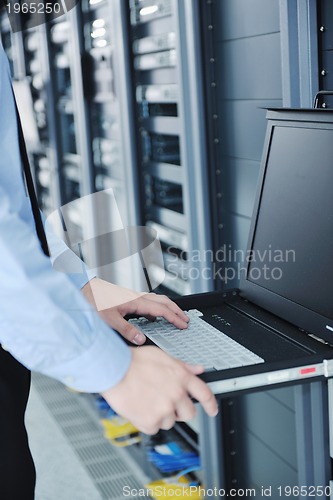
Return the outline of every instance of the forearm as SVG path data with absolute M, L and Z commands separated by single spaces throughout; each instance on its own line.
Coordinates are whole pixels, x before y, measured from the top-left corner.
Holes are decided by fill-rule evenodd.
M 101 311 L 121 305 L 132 301 L 146 294 L 146 292 L 137 292 L 111 283 L 98 278 L 93 278 L 83 286 L 82 291 L 86 299 L 97 311 Z
M 130 353 L 122 340 L 103 323 L 66 276 L 53 270 L 49 261 L 41 252 L 39 243 L 35 235 L 27 225 L 8 209 L 8 198 L 0 187 L 0 256 L 3 264 L 0 269 L 0 301 L 1 305 L 0 328 L 0 341 L 11 354 L 29 368 L 42 372 L 78 389 L 86 391 L 98 392 L 119 382 L 126 372 L 130 362 Z

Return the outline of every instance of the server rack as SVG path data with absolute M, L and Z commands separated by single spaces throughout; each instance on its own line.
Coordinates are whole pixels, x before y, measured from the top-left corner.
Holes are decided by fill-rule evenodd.
M 91 170 L 88 145 L 89 131 L 87 124 L 87 113 L 84 99 L 81 69 L 82 38 L 79 28 L 78 9 L 72 9 L 67 15 L 51 20 L 45 26 L 49 59 L 51 90 L 53 98 L 49 116 L 55 121 L 55 152 L 57 159 L 58 172 L 60 191 L 60 205 L 62 209 L 62 224 L 63 234 L 69 246 L 89 264 L 95 261 L 94 256 L 94 245 L 82 246 L 82 242 L 90 238 L 93 233 L 93 219 L 91 211 L 86 203 L 79 201 L 83 197 L 87 196 L 92 193 Z
M 33 89 L 39 115 L 35 117 L 43 126 L 43 144 L 50 160 L 50 169 L 56 182 L 56 199 L 46 206 L 44 190 L 46 181 L 40 171 L 39 157 L 32 155 L 36 184 L 41 204 L 49 212 L 61 206 L 65 208 L 64 233 L 69 244 L 89 238 L 93 233 L 94 226 L 100 235 L 112 226 L 111 205 L 105 204 L 92 208 L 87 221 L 80 210 L 79 199 L 95 192 L 101 193 L 112 188 L 123 225 L 133 226 L 147 223 L 149 227 L 157 228 L 165 248 L 170 245 L 174 254 L 164 253 L 169 269 L 169 281 L 165 280 L 160 290 L 180 294 L 209 289 L 209 277 L 197 276 L 203 266 L 202 256 L 208 240 L 206 181 L 204 143 L 200 127 L 196 128 L 201 118 L 195 109 L 200 99 L 196 71 L 197 54 L 187 55 L 187 45 L 191 43 L 190 37 L 196 38 L 195 29 L 189 26 L 185 35 L 182 31 L 186 16 L 197 21 L 197 10 L 192 7 L 191 2 L 169 2 L 173 15 L 153 16 L 141 23 L 133 22 L 133 7 L 138 13 L 146 2 L 135 5 L 123 1 L 82 1 L 78 7 L 64 17 L 55 18 L 45 25 L 18 33 L 15 37 L 22 46 L 25 65 L 13 61 L 12 66 L 21 67 L 19 78 L 24 79 L 28 75 L 37 87 Z M 157 19 L 166 21 L 165 30 L 172 29 L 166 43 L 175 47 L 162 73 L 153 66 L 144 72 L 151 76 L 145 81 L 136 81 L 131 77 L 137 73 L 133 51 L 143 51 L 142 55 L 150 55 L 151 46 L 143 48 L 147 40 L 132 40 L 128 43 L 129 34 L 138 25 L 159 30 L 153 22 Z M 145 174 L 154 177 L 149 195 L 155 195 L 152 212 L 140 211 L 140 191 L 147 180 L 143 175 L 142 164 L 136 161 L 137 134 L 144 136 L 143 126 L 147 126 L 146 135 L 154 133 L 154 154 L 165 155 L 163 159 L 156 157 L 147 166 Z M 137 260 L 126 266 L 127 275 L 109 268 L 104 246 L 98 248 L 98 241 L 93 250 L 93 260 L 100 276 L 125 285 L 143 289 L 144 277 L 137 271 L 141 264 Z M 179 426 L 177 431 L 192 449 L 198 447 L 193 433 L 185 426 Z M 184 256 L 197 249 L 201 252 L 198 265 Z M 189 273 L 192 266 L 198 271 L 192 278 Z M 8 32 L 8 50 L 13 39 Z M 89 263 L 91 255 L 82 255 Z M 128 273 L 136 278 L 131 283 Z M 194 148 L 190 144 L 197 135 Z M 173 28 L 167 26 L 172 18 Z M 157 54 L 153 46 L 153 59 Z M 106 250 L 112 249 L 112 241 Z M 141 452 L 137 455 L 142 462 Z
M 318 12 L 317 25 L 318 47 L 318 76 L 319 90 L 332 91 L 333 87 L 333 35 L 332 20 L 333 10 L 331 2 L 324 0 L 317 0 L 317 7 Z M 331 108 L 333 103 L 333 97 L 328 95 L 322 97 L 320 104 L 322 108 Z
M 93 1 L 81 1 L 80 16 L 80 28 L 82 35 L 82 73 L 84 98 L 87 116 L 85 129 L 89 131 L 87 143 L 90 171 L 91 191 L 100 193 L 93 207 L 93 220 L 96 239 L 95 252 L 95 261 L 99 276 L 125 286 L 140 290 L 145 288 L 145 281 L 139 257 L 131 254 L 128 248 L 120 252 L 117 240 L 117 231 L 131 227 L 135 227 L 139 224 L 137 186 L 133 138 L 132 107 L 132 95 L 128 70 L 127 21 L 124 2 L 110 2 L 105 0 Z M 119 255 L 124 256 L 117 262 L 113 257 Z
M 200 49 L 197 38 L 198 18 L 198 2 L 167 0 L 130 0 L 130 35 L 134 91 L 136 100 L 136 125 L 138 144 L 138 169 L 142 203 L 141 216 L 144 224 L 156 230 L 162 245 L 165 269 L 155 266 L 149 270 L 156 280 L 162 280 L 161 291 L 182 295 L 212 289 L 211 271 L 212 263 L 206 256 L 205 251 L 211 248 L 208 206 L 207 170 L 205 148 L 205 132 L 202 123 L 202 95 L 200 71 Z
M 28 149 L 31 154 L 31 163 L 33 167 L 37 194 L 39 202 L 45 216 L 47 216 L 59 206 L 60 202 L 60 184 L 58 174 L 56 140 L 54 123 L 51 119 L 51 108 L 53 101 L 53 94 L 50 88 L 50 74 L 49 70 L 46 32 L 41 26 L 22 32 L 22 36 L 25 58 L 25 76 L 30 83 L 34 111 L 39 134 L 39 140 L 35 147 L 27 142 Z M 22 114 L 24 117 L 24 109 Z
M 43 149 L 32 157 L 40 202 L 48 214 L 57 206 L 66 206 L 65 234 L 69 243 L 93 239 L 97 232 L 96 242 L 90 248 L 89 255 L 82 256 L 96 267 L 99 276 L 139 289 L 144 289 L 145 280 L 141 270 L 141 260 L 133 256 L 118 265 L 107 265 L 113 242 L 101 245 L 98 237 L 119 228 L 119 219 L 124 227 L 145 225 L 157 231 L 163 247 L 164 266 L 151 266 L 153 281 L 163 282 L 160 291 L 182 295 L 212 289 L 212 260 L 207 251 L 211 248 L 208 209 L 209 201 L 204 129 L 202 125 L 203 108 L 200 69 L 200 49 L 196 34 L 198 27 L 198 2 L 161 1 L 119 2 L 85 0 L 64 16 L 57 17 L 44 25 L 16 35 L 18 42 L 24 45 L 20 51 L 35 60 L 21 70 L 21 79 L 31 70 L 41 74 L 31 74 L 32 89 L 36 97 L 37 121 L 44 122 Z M 87 217 L 83 216 L 78 199 L 97 191 L 103 191 L 113 189 L 112 203 L 96 210 L 91 208 Z
M 313 27 L 316 21 L 316 4 L 321 2 L 258 1 L 254 4 L 245 0 L 227 1 L 209 0 L 202 3 L 202 41 L 207 55 L 205 69 L 206 120 L 208 129 L 208 152 L 212 167 L 210 171 L 214 252 L 235 249 L 244 254 L 256 183 L 256 174 L 259 164 L 265 129 L 265 113 L 260 107 L 300 106 L 309 107 L 316 91 L 317 33 L 313 38 Z M 236 394 L 230 398 L 221 397 L 220 421 L 209 421 L 201 410 L 200 433 L 200 452 L 205 473 L 205 486 L 213 488 L 217 485 L 223 488 L 256 488 L 256 496 L 261 497 L 260 485 L 272 486 L 270 498 L 279 498 L 278 485 L 290 484 L 326 486 L 331 474 L 328 446 L 329 420 L 327 405 L 327 382 L 247 394 Z M 329 37 L 331 23 L 327 18 L 319 23 L 326 28 L 318 32 L 319 37 Z M 236 267 L 237 263 L 232 252 L 230 266 Z M 265 42 L 259 51 L 260 36 L 265 37 Z M 220 280 L 216 285 L 223 289 L 227 285 Z M 238 278 L 230 286 L 239 286 Z M 222 266 L 228 263 L 228 256 Z M 282 437 L 277 443 L 276 436 Z
M 22 75 L 24 75 L 24 57 L 21 37 L 18 35 L 12 33 L 10 22 L 5 10 L 3 8 L 0 14 L 0 19 L 1 35 L 3 46 L 5 50 L 9 61 L 11 74 L 14 79 L 22 78 Z
M 40 204 L 46 216 L 62 206 L 61 224 L 57 213 L 53 214 L 50 220 L 55 220 L 58 233 L 95 271 L 99 276 L 125 286 L 141 290 L 145 289 L 140 259 L 133 256 L 111 265 L 114 240 L 111 236 L 113 231 L 123 227 L 139 225 L 136 190 L 134 144 L 132 140 L 133 128 L 131 121 L 131 86 L 127 81 L 126 56 L 127 45 L 125 41 L 127 20 L 123 2 L 95 1 L 82 1 L 64 16 L 57 17 L 38 27 L 32 27 L 25 21 L 21 31 L 13 35 L 5 11 L 2 16 L 2 37 L 10 59 L 13 77 L 21 83 L 28 81 L 33 99 L 33 111 L 39 132 L 39 138 L 33 143 L 27 143 Z M 107 190 L 109 195 L 89 199 L 90 194 Z M 18 91 L 18 98 L 22 92 L 21 87 Z M 25 106 L 24 117 L 28 111 Z
M 167 273 L 160 290 L 180 294 L 209 289 L 212 285 L 203 273 L 205 249 L 211 249 L 208 209 L 209 191 L 207 186 L 208 168 L 204 127 L 200 124 L 203 114 L 201 70 L 202 65 L 199 33 L 213 30 L 213 18 L 200 30 L 199 2 L 186 0 L 113 2 L 102 0 L 96 2 L 82 2 L 82 10 L 75 9 L 65 21 L 62 17 L 39 30 L 47 43 L 49 58 L 45 66 L 51 75 L 52 86 L 47 87 L 48 138 L 43 134 L 43 141 L 50 146 L 54 163 L 62 179 L 58 192 L 59 205 L 73 202 L 80 196 L 111 188 L 118 192 L 125 224 L 144 224 L 157 229 L 162 242 Z M 221 467 L 223 460 L 221 449 L 214 449 L 210 444 L 221 437 L 223 419 L 219 418 L 212 424 L 203 418 L 200 427 L 200 450 L 205 464 L 204 483 L 213 486 L 221 483 Z M 38 75 L 37 65 L 30 67 L 22 57 L 22 46 L 26 47 L 29 60 L 41 57 L 30 35 L 12 37 L 3 19 L 3 35 L 15 77 L 20 79 L 30 71 L 30 76 Z M 210 117 L 213 125 L 207 136 L 213 149 L 219 145 L 218 117 L 212 105 Z M 74 206 L 69 218 L 78 231 L 78 238 L 84 239 L 90 232 L 83 229 L 82 218 Z M 218 98 L 213 70 L 216 54 L 212 53 L 207 63 L 212 70 L 206 89 Z M 215 219 L 218 236 L 217 241 L 221 242 L 222 221 L 218 215 Z M 140 189 L 145 205 L 140 214 L 137 193 Z M 102 28 L 106 30 L 101 36 L 91 37 L 92 32 Z M 36 80 L 38 93 L 33 94 L 37 102 L 43 90 Z M 106 258 L 97 252 L 96 262 L 105 264 Z M 69 57 L 68 46 L 73 46 L 76 59 Z M 193 257 L 195 250 L 199 251 L 199 263 L 195 264 Z M 222 202 L 218 189 L 213 189 L 214 197 Z M 96 126 L 96 117 L 103 116 L 101 125 Z M 130 174 L 134 174 L 132 186 L 127 185 Z M 105 25 L 92 23 L 102 19 L 107 21 Z M 139 162 L 135 162 L 137 138 Z M 218 169 L 212 173 L 215 180 L 219 177 Z M 94 212 L 91 217 L 101 218 L 101 213 Z M 99 47 L 94 40 L 106 40 Z M 120 130 L 115 124 L 121 115 Z M 42 119 L 43 108 L 36 106 Z M 53 131 L 52 124 L 55 116 L 57 126 Z M 11 43 L 17 44 L 11 54 Z M 89 81 L 90 68 L 94 81 Z M 207 8 L 212 7 L 212 2 L 207 2 Z M 134 100 L 137 108 L 131 109 Z M 128 48 L 127 35 L 131 40 Z M 231 444 L 227 451 L 233 452 Z M 308 429 L 305 419 L 304 430 Z
M 220 395 L 220 412 L 217 419 L 211 420 L 206 417 L 201 409 L 199 413 L 200 443 L 200 451 L 205 489 L 221 489 L 233 495 L 238 490 L 240 496 L 254 496 L 258 498 L 264 498 L 268 496 L 274 500 L 288 495 L 289 487 L 291 496 L 294 487 L 295 497 L 303 485 L 303 494 L 305 498 L 327 496 L 322 494 L 320 489 L 328 491 L 331 474 L 330 456 L 332 452 L 331 443 L 332 436 L 330 420 L 331 411 L 328 407 L 328 402 L 331 397 L 331 381 L 302 383 L 291 387 L 279 387 L 263 392 L 239 393 Z M 279 419 L 271 420 L 272 406 L 279 415 Z
M 33 174 L 36 186 L 37 195 L 42 209 L 46 216 L 54 210 L 59 204 L 59 188 L 56 164 L 54 160 L 54 141 L 53 124 L 50 120 L 49 104 L 52 100 L 52 94 L 49 88 L 49 78 L 45 34 L 43 29 L 39 27 L 31 28 L 26 32 L 28 21 L 21 20 L 22 33 L 12 33 L 7 15 L 3 12 L 1 16 L 1 34 L 4 46 L 9 60 L 13 83 L 21 114 L 30 160 L 33 167 Z

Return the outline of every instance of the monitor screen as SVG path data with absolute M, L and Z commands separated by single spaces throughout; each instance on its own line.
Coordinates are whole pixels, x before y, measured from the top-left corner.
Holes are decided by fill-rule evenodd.
M 251 300 L 313 333 L 325 332 L 329 337 L 333 337 L 333 134 L 333 113 L 322 110 L 270 110 L 268 114 L 268 126 L 262 164 L 261 179 L 254 212 L 247 253 L 247 275 L 241 287 L 251 294 Z

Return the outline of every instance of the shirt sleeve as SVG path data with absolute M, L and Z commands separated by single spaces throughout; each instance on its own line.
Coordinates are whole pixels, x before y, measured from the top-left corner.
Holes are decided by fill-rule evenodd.
M 55 378 L 76 389 L 88 392 L 99 392 L 115 385 L 124 377 L 131 363 L 130 350 L 119 336 L 104 323 L 67 276 L 53 269 L 50 260 L 43 254 L 37 237 L 29 200 L 26 195 L 23 182 L 18 140 L 17 125 L 7 60 L 0 41 L 0 241 L 0 342 L 13 356 L 30 369 L 35 370 Z
M 0 267 L 0 302 L 1 306 L 0 325 L 0 342 L 13 356 L 30 369 L 35 370 L 55 378 L 76 389 L 88 392 L 99 392 L 115 385 L 123 378 L 130 365 L 130 350 L 117 334 L 102 321 L 65 274 L 59 273 L 52 268 L 50 261 L 41 251 L 39 241 L 28 225 L 9 209 L 10 205 L 8 196 L 0 186 L 0 257 L 2 265 Z
M 96 276 L 96 272 L 88 267 L 66 244 L 52 229 L 51 225 L 45 221 L 45 217 L 41 214 L 42 216 L 48 244 L 51 256 L 51 261 L 54 267 L 59 271 L 64 272 L 75 286 L 80 290 L 89 281 Z

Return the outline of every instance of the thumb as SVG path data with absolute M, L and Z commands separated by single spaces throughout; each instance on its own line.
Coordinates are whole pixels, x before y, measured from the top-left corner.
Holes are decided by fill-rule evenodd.
M 112 319 L 108 315 L 108 324 L 114 329 L 118 332 L 126 339 L 134 344 L 141 345 L 145 343 L 146 339 L 145 335 L 141 332 L 133 325 L 124 319 L 120 312 L 115 309 L 112 314 Z

